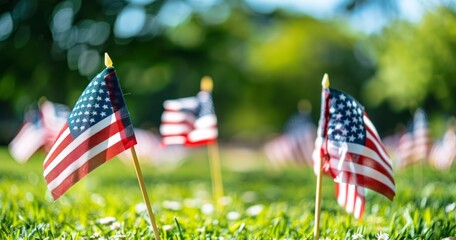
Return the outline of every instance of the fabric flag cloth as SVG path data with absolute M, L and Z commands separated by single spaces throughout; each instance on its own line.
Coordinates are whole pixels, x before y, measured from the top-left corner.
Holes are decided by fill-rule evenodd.
M 351 184 L 359 187 L 368 188 L 379 193 L 392 200 L 395 195 L 395 184 L 390 160 L 388 155 L 373 124 L 368 117 L 362 105 L 351 96 L 345 93 L 329 88 L 324 88 L 322 94 L 322 106 L 314 155 L 314 160 L 322 160 L 322 170 L 326 171 L 334 178 L 335 182 Z
M 200 146 L 215 142 L 218 136 L 217 119 L 214 110 L 211 94 L 205 91 L 200 91 L 196 97 L 190 97 L 164 101 L 164 111 L 161 118 L 160 132 L 162 136 L 162 145 L 182 145 L 190 147 L 196 146 Z
M 434 144 L 431 150 L 429 159 L 430 163 L 433 167 L 437 169 L 442 170 L 450 168 L 453 162 L 456 157 L 456 134 L 454 130 L 450 128 L 445 133 L 442 139 Z
M 113 67 L 108 67 L 96 76 L 92 80 L 80 96 L 76 104 L 70 114 L 67 122 L 66 122 L 44 162 L 44 175 L 49 189 L 54 199 L 58 199 L 63 194 L 72 186 L 90 172 L 102 164 L 111 159 L 120 153 L 134 146 L 136 143 L 134 132 L 116 73 Z
M 10 143 L 8 147 L 10 153 L 13 158 L 17 161 L 23 163 L 29 160 L 33 154 L 35 154 L 38 150 L 42 148 L 45 142 L 45 136 L 46 132 L 43 126 L 42 120 L 40 115 L 40 111 L 35 107 L 30 109 L 26 111 L 23 123 L 18 133 Z
M 40 104 L 40 110 L 44 129 L 46 133 L 45 140 L 45 147 L 48 152 L 53 145 L 60 131 L 63 127 L 67 121 L 68 117 L 70 113 L 70 109 L 66 105 L 55 103 L 47 100 Z
M 289 165 L 312 165 L 312 152 L 314 148 L 314 142 L 316 135 L 316 128 L 307 113 L 298 113 L 290 118 L 283 133 L 269 141 L 264 145 L 263 149 L 266 155 L 272 164 L 277 167 Z
M 351 184 L 349 184 L 342 182 L 335 182 L 336 188 L 336 196 L 338 204 L 344 208 L 347 212 L 353 214 L 356 219 L 359 219 L 363 217 L 365 206 L 365 188 Z

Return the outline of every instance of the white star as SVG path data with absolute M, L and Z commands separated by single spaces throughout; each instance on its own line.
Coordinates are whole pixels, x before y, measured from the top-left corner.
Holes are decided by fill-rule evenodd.
M 98 103 L 97 102 L 94 106 L 95 108 L 99 108 L 100 107 Z
M 105 86 L 106 84 L 103 80 L 101 83 L 102 86 Z
M 84 113 L 85 115 L 89 115 L 90 114 L 89 111 L 85 111 Z
M 91 95 L 89 98 L 89 100 L 93 100 L 94 99 Z
M 94 85 L 98 85 L 99 84 L 97 80 L 96 82 L 95 80 Z
M 344 125 L 346 126 L 350 125 L 350 121 L 347 119 L 345 120 L 344 121 Z
M 105 112 L 101 112 L 100 114 L 103 118 L 104 116 L 105 118 L 106 114 Z
M 349 101 L 347 101 L 347 106 L 351 108 L 352 106 L 351 102 Z
M 363 114 L 362 113 L 361 109 L 358 108 L 357 110 L 359 115 Z
M 335 108 L 331 107 L 329 111 L 331 113 L 333 113 L 337 110 Z
M 88 121 L 85 117 L 82 121 L 83 123 L 84 121 L 84 123 Z
M 352 142 L 354 142 L 355 138 L 353 135 L 350 135 L 349 137 L 349 141 Z
M 108 109 L 108 106 L 106 104 L 102 106 L 104 110 L 105 109 Z
M 79 111 L 78 115 L 82 115 L 83 114 L 82 111 Z
M 353 132 L 356 132 L 358 130 L 356 126 L 354 124 L 351 128 L 352 133 Z
M 78 128 L 79 127 L 75 126 L 74 125 L 73 130 L 77 130 Z
M 100 88 L 98 92 L 101 94 L 105 92 L 101 89 Z
M 97 115 L 97 113 L 98 112 L 94 111 L 93 110 L 92 115 Z
M 96 91 L 97 90 L 93 89 L 92 88 L 91 93 L 95 93 Z
M 92 117 L 90 120 L 91 123 L 94 123 L 95 121 Z
M 110 100 L 109 97 L 106 97 L 105 100 L 107 102 L 111 101 Z
M 346 99 L 345 95 L 341 94 L 340 96 L 339 94 L 339 98 L 342 100 L 345 100 Z
M 335 137 L 336 140 L 340 140 L 341 136 L 338 134 L 336 134 Z
M 342 129 L 342 133 L 345 137 L 348 133 L 348 129 L 347 131 L 344 127 L 344 129 Z
M 334 129 L 330 128 L 328 128 L 328 135 L 331 135 L 333 133 Z
M 335 129 L 341 129 L 343 125 L 341 123 L 337 123 L 335 127 Z
M 357 113 L 356 109 L 353 109 L 352 111 L 354 115 L 357 115 Z
M 345 107 L 343 103 L 339 103 L 341 104 L 338 104 L 338 109 L 343 109 Z
M 87 101 L 87 97 L 86 96 L 83 100 L 83 101 Z
M 358 132 L 358 137 L 359 139 L 363 139 L 364 137 L 364 135 L 361 131 L 359 134 Z
M 84 108 L 86 106 L 83 104 L 79 106 L 81 107 L 79 108 Z
M 335 116 L 336 116 L 336 119 L 338 119 L 342 118 L 342 114 L 341 113 L 337 113 Z
M 91 108 L 93 106 L 90 104 L 91 103 L 87 104 L 87 108 Z
M 77 118 L 76 121 L 76 123 L 79 123 L 80 122 L 80 118 Z
M 97 101 L 101 101 L 102 99 L 99 95 L 97 98 Z
M 351 114 L 352 114 L 350 110 L 347 109 L 345 113 L 347 116 L 351 116 Z

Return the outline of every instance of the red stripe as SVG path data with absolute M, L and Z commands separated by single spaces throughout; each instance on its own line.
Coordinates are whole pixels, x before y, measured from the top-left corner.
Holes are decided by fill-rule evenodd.
M 122 142 L 118 142 L 112 146 L 99 153 L 99 154 L 92 158 L 79 168 L 68 176 L 65 180 L 60 183 L 51 193 L 55 201 L 68 190 L 72 186 L 89 173 L 104 163 L 108 161 L 126 149 L 123 146 Z
M 64 140 L 55 148 L 53 152 L 48 153 L 48 162 L 47 160 L 44 164 L 44 169 L 46 169 L 53 160 L 54 159 L 74 140 L 71 134 L 68 134 Z M 59 139 L 62 133 L 68 129 L 68 124 L 66 123 L 63 128 L 57 139 Z
M 349 182 L 350 184 L 354 184 L 358 186 L 365 187 L 377 192 L 383 195 L 392 201 L 395 195 L 395 191 L 384 184 L 383 183 L 376 180 L 365 175 L 362 175 L 350 172 L 345 172 L 344 170 L 344 173 L 349 174 L 349 179 L 353 182 Z M 333 172 L 337 172 L 339 170 L 331 168 L 332 173 Z
M 374 138 L 385 154 L 388 155 L 387 152 L 387 151 L 382 142 L 380 138 L 377 134 L 376 132 L 371 129 L 366 124 L 366 131 L 370 133 L 373 138 L 374 136 Z M 366 140 L 368 139 L 370 138 L 366 138 Z M 377 148 L 376 146 L 375 148 Z
M 93 147 L 106 140 L 118 132 L 114 130 L 118 127 L 117 126 L 116 122 L 115 122 L 96 133 L 88 138 L 62 159 L 62 161 L 50 171 L 48 175 L 45 177 L 48 183 L 52 181 L 56 177 L 63 171 L 71 164 L 85 153 L 91 150 Z M 48 165 L 66 148 L 71 144 L 74 139 L 72 137 L 70 133 L 67 138 L 60 144 L 52 156 L 48 161 Z
M 206 145 L 211 144 L 217 142 L 217 139 L 215 138 L 211 138 L 213 139 L 207 139 L 195 142 L 193 142 L 187 141 L 185 144 L 186 147 L 197 147 Z

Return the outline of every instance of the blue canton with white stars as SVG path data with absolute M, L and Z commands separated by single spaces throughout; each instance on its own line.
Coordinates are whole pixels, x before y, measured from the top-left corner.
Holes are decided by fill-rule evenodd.
M 364 107 L 351 96 L 333 89 L 329 89 L 330 97 L 330 103 L 328 107 L 329 115 L 328 130 L 327 128 L 328 138 L 333 141 L 363 144 L 364 146 L 366 135 L 366 131 L 363 118 L 364 112 Z
M 106 85 L 105 78 L 109 71 L 104 71 L 95 76 L 83 92 L 78 100 L 69 117 L 68 122 L 69 128 L 72 136 L 76 137 L 100 121 L 113 113 L 113 109 L 108 89 Z
M 213 115 L 215 114 L 211 94 L 207 92 L 202 91 L 198 93 L 197 96 L 199 102 L 198 113 L 197 117 L 199 118 L 208 115 Z

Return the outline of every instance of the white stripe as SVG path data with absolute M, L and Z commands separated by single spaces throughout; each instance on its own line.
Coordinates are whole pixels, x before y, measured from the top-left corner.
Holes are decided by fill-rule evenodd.
M 47 156 L 44 162 L 44 166 L 49 160 L 49 159 L 54 151 L 55 151 L 58 146 L 60 146 L 61 142 L 70 134 L 70 131 L 68 127 L 62 133 L 56 141 L 47 155 Z
M 85 164 L 94 157 L 105 150 L 109 148 L 115 144 L 121 141 L 120 133 L 116 133 L 116 134 L 105 140 L 84 153 L 84 154 L 68 166 L 51 182 L 48 185 L 48 189 L 51 191 L 58 187 L 66 178 Z
M 198 106 L 198 101 L 196 97 L 186 97 L 188 98 L 184 98 L 169 100 L 164 101 L 163 105 L 165 109 L 178 111 L 184 109 L 190 109 L 188 110 L 196 109 Z
M 338 190 L 339 188 L 337 199 L 338 204 L 342 206 L 345 206 L 346 200 L 346 196 L 347 192 L 346 191 L 347 185 L 346 183 L 336 182 L 337 185 L 338 183 Z
M 206 115 L 197 119 L 194 124 L 194 127 L 197 128 L 203 128 L 215 126 L 217 125 L 217 119 L 215 115 L 211 114 L 212 115 Z
M 367 136 L 374 144 L 378 152 L 379 153 L 380 153 L 382 159 L 380 159 L 383 164 L 381 165 L 388 169 L 391 169 L 391 161 L 388 154 L 384 151 L 383 145 L 380 141 L 380 143 L 369 133 L 368 132 Z M 390 166 L 387 166 L 389 165 L 385 162 L 388 162 Z
M 183 124 L 162 124 L 160 127 L 160 132 L 162 136 L 173 135 L 181 135 L 189 133 L 191 131 L 191 127 L 187 124 L 181 123 Z
M 348 143 L 346 142 L 342 143 L 334 141 L 329 140 L 328 143 L 328 150 L 330 154 L 334 154 L 339 156 L 341 154 L 340 151 L 342 149 L 342 144 L 344 145 L 346 144 L 349 153 L 353 153 L 359 155 L 365 156 L 373 160 L 381 165 L 387 172 L 391 177 L 393 176 L 392 169 L 381 159 L 380 158 L 376 152 L 362 145 L 361 145 L 354 143 Z
M 345 208 L 348 213 L 352 213 L 354 208 L 355 197 L 356 191 L 356 186 L 351 184 L 348 184 L 348 196 L 347 201 L 345 205 Z
M 215 128 L 209 128 L 207 129 L 197 129 L 193 131 L 188 134 L 188 138 L 189 142 L 196 142 L 204 140 L 215 139 L 217 138 L 218 134 L 218 130 Z
M 381 139 L 374 125 L 369 118 L 365 115 L 363 115 L 363 119 L 366 126 L 367 124 L 367 127 L 371 129 L 374 134 L 375 134 L 378 139 Z
M 17 136 L 15 137 L 9 145 L 9 150 L 11 154 L 15 160 L 22 163 L 26 161 L 45 143 L 44 140 L 45 132 L 43 128 L 38 128 L 34 126 L 34 125 L 30 123 L 26 123 L 21 129 Z
M 162 142 L 166 145 L 181 144 L 185 144 L 186 140 L 187 139 L 183 136 L 165 136 L 162 138 Z
M 113 123 L 116 122 L 116 117 L 114 113 L 99 122 L 88 129 L 71 142 L 71 143 L 62 150 L 44 170 L 44 176 L 46 177 L 62 160 L 82 143 L 97 133 Z M 69 134 L 69 129 L 67 128 L 65 132 L 57 141 L 54 145 L 52 150 L 48 153 L 48 157 L 45 159 L 47 163 L 48 159 L 63 140 L 62 136 L 65 135 L 65 136 Z M 68 134 L 64 134 L 67 132 Z
M 179 112 L 166 111 L 162 113 L 161 120 L 162 122 L 173 123 L 177 123 L 186 121 L 189 122 L 194 122 L 195 120 L 195 118 L 192 113 L 179 111 Z
M 355 204 L 354 209 L 353 216 L 354 214 L 355 218 L 359 219 L 361 216 L 361 211 L 364 200 L 363 202 L 363 198 L 360 197 L 359 194 L 356 194 Z M 356 187 L 359 188 L 363 188 L 361 187 Z
M 360 175 L 371 178 L 377 181 L 382 183 L 395 192 L 395 186 L 393 182 L 386 176 L 382 173 L 372 168 L 366 166 L 351 162 L 342 162 L 336 159 L 331 158 L 330 163 L 331 168 L 338 170 L 338 171 L 347 172 Z M 337 181 L 343 182 L 351 184 L 355 184 L 354 182 L 350 182 L 345 176 L 346 175 L 339 174 Z

